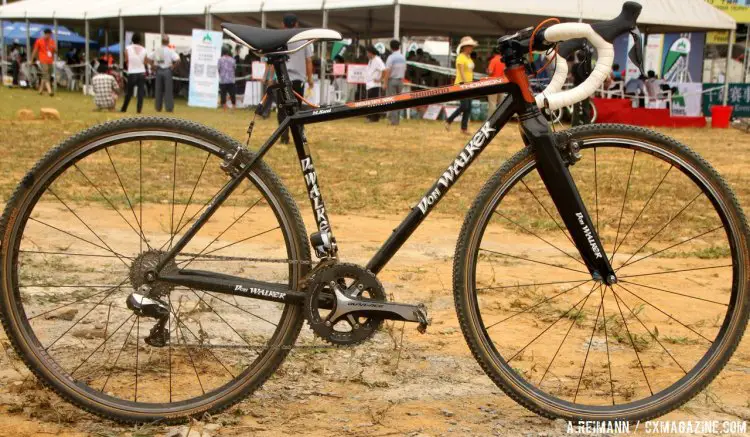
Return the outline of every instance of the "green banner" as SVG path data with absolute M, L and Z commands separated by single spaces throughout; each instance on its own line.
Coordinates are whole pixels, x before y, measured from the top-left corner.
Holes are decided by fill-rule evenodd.
M 746 84 L 742 83 L 729 83 L 727 104 L 734 107 L 733 114 L 734 117 L 750 117 L 750 83 Z M 722 105 L 724 88 L 722 84 L 714 83 L 703 83 L 703 112 L 705 116 L 710 116 L 711 112 L 710 109 L 712 105 Z

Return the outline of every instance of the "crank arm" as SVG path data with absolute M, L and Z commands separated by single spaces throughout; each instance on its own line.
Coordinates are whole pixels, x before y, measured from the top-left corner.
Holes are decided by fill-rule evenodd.
M 336 307 L 332 314 L 327 318 L 330 320 L 338 320 L 347 315 L 353 313 L 364 314 L 384 319 L 419 323 L 418 330 L 423 334 L 429 323 L 425 306 L 422 304 L 415 305 L 391 302 L 382 302 L 370 300 L 353 298 L 346 296 L 337 286 L 334 290 L 336 297 Z

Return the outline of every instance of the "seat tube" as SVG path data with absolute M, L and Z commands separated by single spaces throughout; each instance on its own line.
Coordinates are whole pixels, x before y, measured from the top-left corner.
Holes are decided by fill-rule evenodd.
M 327 252 L 321 252 L 316 249 L 316 254 L 320 257 L 335 257 L 337 250 L 336 242 L 328 216 L 312 157 L 310 153 L 303 125 L 296 123 L 290 123 L 290 129 L 297 153 L 309 198 L 319 234 L 325 236 L 329 244 L 326 248 Z M 275 66 L 282 92 L 282 101 L 287 118 L 299 110 L 299 102 L 295 96 L 285 63 L 283 59 L 276 62 Z

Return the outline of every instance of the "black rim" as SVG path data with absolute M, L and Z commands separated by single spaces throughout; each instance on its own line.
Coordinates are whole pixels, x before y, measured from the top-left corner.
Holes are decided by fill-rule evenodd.
M 156 410 L 174 411 L 189 405 L 194 408 L 198 404 L 207 404 L 227 395 L 237 389 L 244 387 L 272 364 L 273 358 L 286 354 L 287 348 L 277 346 L 282 345 L 287 335 L 296 323 L 296 317 L 291 313 L 297 310 L 286 305 L 279 312 L 278 321 L 270 338 L 257 344 L 251 344 L 222 315 L 216 308 L 220 306 L 241 307 L 231 296 L 218 296 L 212 293 L 188 289 L 183 290 L 182 296 L 191 295 L 194 302 L 198 303 L 218 318 L 227 332 L 233 332 L 247 344 L 248 350 L 253 346 L 258 352 L 254 360 L 246 365 L 245 370 L 241 372 L 232 372 L 210 347 L 196 348 L 192 341 L 199 341 L 203 334 L 197 331 L 194 324 L 189 326 L 185 316 L 181 319 L 180 304 L 170 302 L 170 317 L 168 329 L 172 332 L 172 340 L 166 350 L 169 357 L 169 375 L 162 375 L 168 379 L 169 391 L 169 402 L 138 402 L 139 378 L 141 393 L 148 377 L 148 369 L 143 369 L 142 363 L 144 351 L 143 339 L 154 321 L 131 313 L 125 320 L 115 324 L 110 321 L 111 312 L 120 311 L 125 315 L 124 299 L 120 299 L 116 303 L 110 303 L 107 307 L 105 338 L 97 340 L 103 352 L 110 340 L 116 339 L 122 342 L 119 350 L 109 358 L 114 360 L 101 387 L 94 388 L 85 383 L 68 381 L 67 375 L 78 376 L 79 368 L 87 364 L 87 359 L 98 354 L 98 345 L 77 367 L 66 369 L 47 353 L 32 326 L 33 320 L 38 320 L 59 310 L 80 304 L 95 303 L 89 312 L 98 308 L 102 302 L 119 289 L 129 286 L 127 279 L 118 282 L 116 289 L 100 284 L 91 287 L 96 291 L 63 305 L 55 305 L 31 316 L 27 317 L 20 290 L 18 270 L 13 268 L 12 272 L 14 297 L 16 304 L 16 315 L 21 321 L 21 329 L 29 344 L 33 344 L 35 354 L 47 370 L 57 374 L 57 379 L 75 390 L 81 391 L 83 395 L 108 405 L 152 414 Z M 105 140 L 98 140 L 91 143 L 96 145 L 79 148 L 73 153 L 64 158 L 64 162 L 57 160 L 54 172 L 46 171 L 44 180 L 35 193 L 33 198 L 29 198 L 22 209 L 22 219 L 17 221 L 15 235 L 22 235 L 17 231 L 26 232 L 28 221 L 41 221 L 31 216 L 43 194 L 55 192 L 49 188 L 64 173 L 72 168 L 80 175 L 84 175 L 86 171 L 80 172 L 79 163 L 92 154 L 105 150 L 104 154 L 111 160 L 110 150 L 123 143 L 132 143 L 132 133 L 128 133 L 124 139 L 117 139 L 115 135 Z M 170 164 L 173 175 L 180 171 L 178 167 L 178 143 L 184 147 L 196 147 L 206 153 L 205 157 L 201 157 L 201 169 L 199 174 L 205 175 L 212 163 L 215 172 L 221 149 L 200 139 L 156 129 L 149 135 L 147 131 L 135 134 L 141 136 L 139 149 L 143 149 L 143 142 L 172 138 L 174 161 Z M 262 198 L 245 208 L 245 214 L 262 200 L 270 209 L 278 224 L 275 229 L 281 233 L 284 242 L 282 246 L 285 256 L 277 258 L 298 259 L 292 240 L 292 224 L 288 223 L 281 210 L 280 200 L 274 198 L 266 183 L 253 173 L 249 186 L 262 193 Z M 128 231 L 139 239 L 138 250 L 141 253 L 152 248 L 148 240 L 143 238 L 144 232 L 141 228 L 144 202 L 135 202 L 119 175 L 116 159 L 112 159 L 111 163 L 115 180 L 122 190 L 126 206 L 115 214 L 130 225 Z M 112 375 L 118 363 L 122 363 L 123 351 L 137 336 L 141 348 L 135 348 L 135 367 L 131 369 L 133 382 L 133 400 L 112 396 Z M 177 380 L 177 375 L 172 375 L 173 363 L 180 341 L 184 347 L 183 357 L 192 362 L 192 369 L 194 374 L 193 383 L 201 388 L 198 396 L 177 400 L 172 398 L 173 377 Z M 174 201 L 176 177 L 172 176 L 172 195 L 169 207 L 169 239 L 158 245 L 165 247 L 189 222 L 187 210 L 202 176 L 198 176 L 181 214 Z M 196 363 L 195 352 L 207 353 L 232 377 L 226 382 L 207 389 L 205 382 L 201 380 L 202 370 Z M 94 250 L 103 250 L 110 249 L 110 254 L 105 256 L 122 264 L 132 261 L 133 256 L 127 256 L 109 247 L 105 238 L 98 238 L 94 241 L 86 241 L 85 244 L 92 247 L 91 243 L 98 243 Z M 232 246 L 215 237 L 197 253 L 203 256 L 215 252 L 220 256 L 225 247 Z M 67 256 L 97 258 L 104 255 L 60 251 L 39 250 L 27 252 L 34 255 L 47 256 L 56 256 L 64 253 Z M 87 318 L 87 311 L 81 311 L 59 339 L 74 331 L 74 327 Z M 22 239 L 14 237 L 15 246 L 10 266 L 18 266 L 18 256 L 24 252 L 19 251 Z M 299 266 L 289 263 L 288 268 L 289 284 L 293 284 L 299 276 Z M 197 255 L 192 255 L 176 262 L 183 267 L 189 264 L 196 264 Z M 242 314 L 249 318 L 254 317 L 269 323 L 275 323 L 244 309 Z M 108 199 L 104 203 L 114 211 L 119 210 Z M 68 205 L 65 209 L 74 216 L 79 212 Z M 65 229 L 45 226 L 57 233 L 64 233 Z M 76 288 L 60 284 L 45 284 L 57 286 L 54 288 Z M 94 228 L 81 219 L 84 228 Z M 102 198 L 108 197 L 102 191 L 96 190 Z M 75 234 L 69 231 L 66 235 L 72 239 Z M 231 219 L 231 225 L 237 223 L 240 219 Z M 46 345 L 46 349 L 52 348 L 57 341 L 52 344 Z M 91 235 L 97 235 L 96 229 L 91 229 Z M 143 156 L 138 155 L 138 162 L 142 163 Z M 60 203 L 67 203 L 64 198 L 59 198 Z M 216 265 L 212 258 L 206 261 Z M 127 221 L 128 212 L 133 219 Z M 213 163 L 208 161 L 214 155 Z M 139 183 L 144 179 L 139 177 Z
M 546 260 L 516 257 L 512 260 L 522 263 L 542 265 L 566 273 L 575 270 L 581 272 L 580 281 L 550 279 L 534 285 L 549 285 L 560 287 L 555 293 L 546 293 L 541 300 L 533 301 L 533 305 L 525 305 L 509 316 L 485 320 L 479 309 L 482 292 L 494 291 L 505 292 L 514 287 L 519 288 L 520 283 L 497 287 L 493 291 L 476 285 L 477 265 L 481 253 L 487 251 L 476 242 L 483 241 L 491 216 L 498 217 L 497 208 L 508 194 L 522 184 L 522 189 L 528 189 L 523 181 L 534 170 L 533 159 L 523 161 L 528 164 L 502 190 L 498 190 L 484 212 L 472 248 L 468 284 L 472 287 L 469 291 L 470 305 L 475 312 L 481 334 L 480 340 L 491 353 L 497 368 L 540 402 L 549 403 L 554 407 L 585 413 L 611 413 L 616 410 L 624 414 L 629 411 L 640 410 L 693 385 L 686 383 L 703 374 L 709 364 L 716 363 L 717 353 L 723 350 L 731 322 L 739 315 L 736 304 L 739 298 L 740 264 L 737 260 L 741 255 L 737 252 L 736 241 L 737 226 L 728 223 L 726 210 L 710 187 L 704 184 L 697 175 L 690 172 L 675 160 L 667 161 L 667 155 L 661 155 L 667 164 L 668 172 L 679 171 L 700 188 L 700 195 L 707 197 L 719 217 L 727 239 L 732 261 L 724 263 L 714 262 L 726 270 L 732 269 L 732 293 L 726 304 L 710 299 L 700 299 L 695 301 L 704 305 L 723 305 L 726 311 L 723 321 L 713 340 L 698 332 L 698 328 L 680 322 L 680 318 L 661 305 L 654 305 L 652 298 L 648 293 L 666 293 L 677 298 L 696 297 L 665 286 L 655 286 L 643 278 L 659 278 L 663 272 L 643 272 L 626 274 L 630 264 L 648 265 L 668 254 L 672 250 L 718 230 L 710 228 L 684 239 L 679 240 L 683 242 L 664 246 L 645 254 L 638 254 L 647 244 L 632 253 L 624 262 L 616 261 L 613 267 L 625 269 L 620 276 L 620 282 L 612 287 L 598 285 L 585 276 L 585 268 L 580 271 L 580 258 L 573 247 L 555 243 L 562 240 L 550 241 L 549 232 L 537 236 L 531 229 L 519 230 L 523 225 L 506 217 L 501 219 L 520 232 L 524 232 L 557 256 L 556 260 L 563 258 L 571 261 L 564 265 Z M 581 400 L 581 381 L 585 382 L 584 373 L 591 364 L 590 359 L 596 331 L 604 331 L 605 347 L 602 354 L 610 361 L 612 353 L 612 332 L 606 332 L 609 322 L 601 323 L 603 308 L 607 316 L 617 315 L 623 322 L 619 329 L 625 327 L 625 343 L 629 343 L 637 362 L 636 369 L 640 371 L 648 389 L 647 396 L 641 399 L 616 402 L 618 392 L 616 383 L 621 383 L 616 376 L 609 376 L 609 388 L 605 381 L 601 384 L 606 391 L 601 398 L 610 397 L 608 401 L 595 405 L 575 402 Z M 538 327 L 530 343 L 537 341 L 545 332 L 557 329 L 559 342 L 557 348 L 551 348 L 552 359 L 546 366 L 540 366 L 541 370 L 521 375 L 522 371 L 514 367 L 513 360 L 518 358 L 518 352 L 522 356 L 529 344 L 520 347 L 516 353 L 501 354 L 489 334 L 494 330 L 495 341 L 502 341 L 502 330 L 510 327 L 501 323 L 522 315 L 524 311 L 534 310 L 555 299 L 580 289 L 584 289 L 559 312 L 559 316 Z M 588 341 L 579 349 L 579 372 L 577 378 L 572 378 L 566 373 L 567 379 L 577 380 L 568 396 L 552 394 L 540 389 L 541 383 L 550 372 L 572 330 L 585 329 L 577 327 L 580 313 L 587 304 L 593 308 L 585 324 L 588 328 Z M 651 157 L 657 153 L 640 148 L 636 143 L 649 144 L 644 140 L 636 140 L 626 145 L 627 140 L 610 139 L 610 144 L 599 143 L 592 147 L 592 143 L 599 139 L 587 139 L 584 149 L 589 149 L 584 157 L 596 162 L 593 173 L 594 191 L 586 202 L 598 229 L 600 225 L 600 206 L 601 198 L 600 187 L 601 169 L 597 170 L 601 163 L 602 154 L 595 151 L 614 146 L 624 147 L 633 150 L 631 162 L 635 160 L 636 153 Z M 639 342 L 644 340 L 631 330 L 639 329 L 639 334 L 648 335 L 654 349 L 661 350 L 665 361 L 675 363 L 684 372 L 683 376 L 661 389 L 652 388 L 653 381 L 649 382 L 649 372 L 654 379 L 654 371 L 643 364 Z M 658 313 L 673 324 L 693 333 L 696 338 L 666 337 L 648 326 L 632 302 L 637 302 L 651 312 Z M 650 202 L 646 201 L 644 206 L 635 209 L 627 219 L 622 219 L 623 213 L 618 216 L 614 240 L 610 239 L 605 245 L 609 255 L 623 248 L 623 240 L 630 238 L 632 230 L 641 219 Z M 674 351 L 682 341 L 690 343 L 698 341 L 711 343 L 703 355 L 692 367 L 681 365 Z M 549 210 L 551 222 L 555 222 L 556 212 L 553 205 Z M 604 368 L 604 376 L 613 370 L 614 365 L 608 363 Z M 627 194 L 622 202 L 620 211 L 627 211 Z M 661 177 L 652 193 L 658 192 L 659 186 L 665 180 Z M 628 179 L 632 176 L 632 168 L 626 167 Z M 682 275 L 691 269 L 684 269 L 673 273 Z M 558 228 L 559 225 L 548 224 L 550 228 Z M 605 303 L 605 297 L 608 293 L 610 299 Z M 573 166 L 572 171 L 575 178 L 576 170 Z M 565 319 L 568 323 L 557 323 Z M 501 254 L 508 257 L 513 254 Z

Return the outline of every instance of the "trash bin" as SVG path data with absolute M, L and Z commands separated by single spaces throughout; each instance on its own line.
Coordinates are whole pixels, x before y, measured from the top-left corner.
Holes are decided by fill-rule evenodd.
M 713 128 L 728 128 L 730 124 L 731 115 L 733 110 L 733 106 L 713 105 L 711 107 L 711 113 L 712 119 L 711 123 Z

